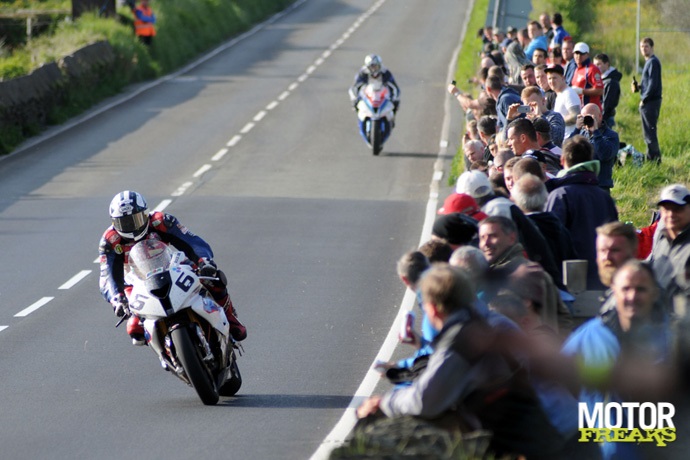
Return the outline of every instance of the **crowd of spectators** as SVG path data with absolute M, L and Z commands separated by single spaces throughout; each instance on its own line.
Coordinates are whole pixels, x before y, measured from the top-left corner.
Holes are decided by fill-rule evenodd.
M 443 421 L 444 428 L 464 432 L 482 429 L 492 432 L 491 448 L 497 455 L 518 454 L 528 459 L 637 458 L 639 446 L 632 443 L 578 443 L 578 403 L 618 402 L 671 400 L 682 392 L 687 371 L 681 343 L 689 342 L 683 333 L 686 299 L 690 290 L 690 190 L 680 183 L 661 189 L 652 226 L 639 229 L 618 220 L 613 173 L 619 147 L 614 118 L 620 94 L 620 74 L 603 51 L 591 57 L 589 45 L 573 38 L 564 28 L 561 14 L 544 14 L 521 30 L 483 29 L 482 69 L 477 80 L 483 91 L 476 100 L 453 84 L 447 87 L 469 117 L 463 141 L 466 169 L 438 211 L 430 241 L 402 256 L 397 265 L 400 280 L 415 293 L 419 332 L 409 325 L 405 335 L 417 350 L 409 359 L 378 365 L 395 387 L 385 395 L 368 398 L 356 411 L 362 422 L 380 417 L 411 416 Z M 587 290 L 600 293 L 592 319 L 573 318 L 573 307 L 580 293 L 571 290 L 565 271 L 571 260 L 586 265 L 581 280 Z M 661 98 L 647 84 L 630 89 L 643 91 L 642 118 L 653 118 Z M 653 41 L 642 39 L 648 62 L 653 58 Z M 659 78 L 656 61 L 651 63 L 648 78 Z M 649 158 L 659 162 L 658 143 Z

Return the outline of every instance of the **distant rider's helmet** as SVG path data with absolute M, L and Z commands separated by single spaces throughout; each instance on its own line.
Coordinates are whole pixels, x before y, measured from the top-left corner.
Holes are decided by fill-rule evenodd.
M 380 73 L 382 66 L 382 62 L 379 56 L 374 54 L 370 54 L 365 57 L 364 63 L 372 77 L 378 77 Z
M 109 212 L 115 230 L 124 238 L 131 239 L 137 241 L 144 237 L 148 229 L 149 221 L 147 203 L 141 194 L 133 191 L 123 191 L 115 196 L 110 203 Z

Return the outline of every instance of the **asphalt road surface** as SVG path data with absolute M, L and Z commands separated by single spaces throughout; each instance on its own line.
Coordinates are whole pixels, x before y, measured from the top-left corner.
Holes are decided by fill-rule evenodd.
M 438 160 L 449 62 L 457 45 L 468 4 L 458 0 L 307 0 L 215 53 L 204 62 L 142 91 L 142 84 L 119 97 L 135 96 L 61 133 L 0 161 L 0 457 L 4 459 L 239 458 L 264 459 L 305 459 L 311 455 L 340 418 L 372 362 L 398 310 L 404 291 L 395 274 L 395 260 L 419 242 L 434 164 Z M 204 407 L 193 390 L 161 369 L 151 349 L 134 347 L 98 291 L 97 245 L 109 221 L 107 210 L 112 196 L 125 188 L 142 192 L 152 208 L 162 206 L 212 245 L 217 263 L 227 272 L 234 301 L 249 332 L 239 364 L 245 382 L 238 395 Z M 360 136 L 346 91 L 367 53 L 379 53 L 403 90 L 396 128 L 380 157 L 373 157 Z

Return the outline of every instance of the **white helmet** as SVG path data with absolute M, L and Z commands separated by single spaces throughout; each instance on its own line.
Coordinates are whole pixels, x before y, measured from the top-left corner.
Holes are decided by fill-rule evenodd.
M 131 239 L 137 241 L 144 237 L 148 229 L 149 222 L 147 204 L 142 195 L 133 191 L 124 191 L 117 194 L 110 203 L 109 212 L 115 230 L 124 238 Z
M 378 55 L 374 54 L 370 54 L 365 57 L 364 63 L 367 68 L 369 72 L 373 77 L 377 77 L 381 70 L 382 66 L 382 60 Z

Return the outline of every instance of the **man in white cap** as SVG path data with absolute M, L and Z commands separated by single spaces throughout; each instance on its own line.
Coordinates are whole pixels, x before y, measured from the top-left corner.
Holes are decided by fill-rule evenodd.
M 579 42 L 575 44 L 573 51 L 575 62 L 577 66 L 574 72 L 570 85 L 578 94 L 581 100 L 581 108 L 589 103 L 593 103 L 602 108 L 602 99 L 604 87 L 600 69 L 591 62 L 589 51 L 589 46 L 583 42 Z
M 658 204 L 660 215 L 659 227 L 654 237 L 652 252 L 648 259 L 662 288 L 665 289 L 668 302 L 681 291 L 678 281 L 682 285 L 687 284 L 685 277 L 686 265 L 690 256 L 690 191 L 683 184 L 673 184 L 664 188 L 661 192 Z

